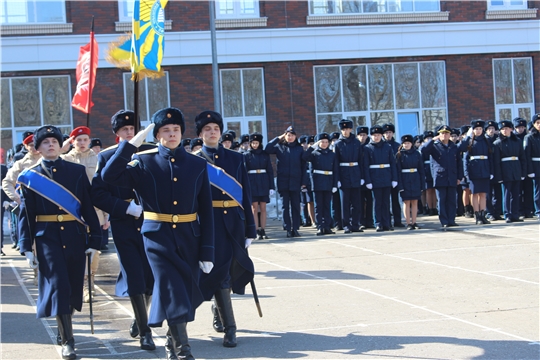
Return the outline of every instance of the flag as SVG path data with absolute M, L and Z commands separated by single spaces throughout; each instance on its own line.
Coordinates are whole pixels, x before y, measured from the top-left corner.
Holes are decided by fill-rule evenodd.
M 94 32 L 90 31 L 90 42 L 80 48 L 79 56 L 76 69 L 77 88 L 72 100 L 72 107 L 88 114 L 92 106 L 94 105 L 92 101 L 92 93 L 95 83 L 96 72 L 98 61 L 98 44 L 94 37 Z

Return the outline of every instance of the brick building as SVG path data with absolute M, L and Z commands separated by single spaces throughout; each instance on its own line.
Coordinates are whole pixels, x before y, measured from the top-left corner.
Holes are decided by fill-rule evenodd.
M 336 124 L 342 118 L 354 119 L 356 125 L 395 122 L 398 135 L 421 132 L 443 123 L 456 127 L 476 118 L 502 120 L 520 116 L 528 120 L 540 108 L 540 16 L 537 11 L 540 1 L 504 0 L 476 1 L 402 0 L 372 0 L 342 1 L 313 0 L 293 1 L 216 1 L 217 54 L 219 66 L 221 109 L 228 127 L 238 134 L 261 130 L 267 140 L 283 132 L 292 123 L 302 135 L 337 130 Z M 75 70 L 79 48 L 88 42 L 91 16 L 95 15 L 95 32 L 99 47 L 99 62 L 91 118 L 93 135 L 101 138 L 106 146 L 115 143 L 110 127 L 110 116 L 121 108 L 133 108 L 132 84 L 127 73 L 104 61 L 108 45 L 130 30 L 132 0 L 110 1 L 8 1 L 2 2 L 1 21 L 2 76 L 1 81 L 1 147 L 6 149 L 21 141 L 21 132 L 47 123 L 58 124 L 67 133 L 74 127 L 86 124 L 86 115 L 69 107 L 76 87 Z M 142 81 L 140 97 L 141 119 L 145 123 L 154 111 L 168 105 L 180 108 L 187 118 L 187 137 L 195 137 L 193 119 L 200 111 L 213 108 L 213 96 L 208 1 L 169 1 L 165 9 L 165 50 L 163 64 L 166 77 Z

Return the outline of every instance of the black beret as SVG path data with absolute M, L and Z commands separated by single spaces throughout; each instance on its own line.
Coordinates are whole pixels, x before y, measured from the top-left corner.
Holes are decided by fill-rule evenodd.
M 314 138 L 315 140 L 315 136 L 311 135 L 309 137 L 308 135 L 307 141 L 308 145 L 309 143 L 313 143 L 315 142 Z
M 120 129 L 125 126 L 135 126 L 135 114 L 133 111 L 129 110 L 119 110 L 117 113 L 112 116 L 111 121 L 111 122 L 113 133 L 115 133 Z
M 503 127 L 508 127 L 512 129 L 514 129 L 514 123 L 513 125 L 512 121 L 508 120 L 502 120 L 504 121 L 500 121 L 500 129 L 505 128 Z
M 444 132 L 448 132 L 451 133 L 452 129 L 447 125 L 442 125 L 438 127 L 437 130 L 438 133 Z
M 192 150 L 197 146 L 202 146 L 203 144 L 203 142 L 201 138 L 194 138 L 193 140 L 192 138 L 190 145 L 190 149 Z
M 471 126 L 473 129 L 477 127 L 480 127 L 484 128 L 485 124 L 485 121 L 481 120 L 472 120 L 471 122 Z
M 338 124 L 340 129 L 353 128 L 353 121 L 348 119 L 341 119 Z
M 249 140 L 250 136 L 249 134 L 248 134 L 245 134 L 241 135 L 241 141 L 239 142 L 243 143 L 251 141 Z
M 308 141 L 308 137 L 310 136 L 306 135 L 301 135 L 303 136 L 300 136 L 298 140 L 300 144 L 307 143 Z
M 204 126 L 210 123 L 214 123 L 218 125 L 222 134 L 223 132 L 223 120 L 221 114 L 213 111 L 208 110 L 202 112 L 196 116 L 195 121 L 197 135 L 200 135 Z M 236 135 L 234 132 L 233 136 L 235 139 Z M 230 130 L 229 133 L 233 133 Z
M 100 139 L 98 138 L 92 138 L 91 141 L 90 149 L 91 148 L 95 146 L 99 146 L 102 147 L 102 143 Z
M 234 140 L 233 135 L 227 132 L 226 132 L 224 133 L 223 133 L 220 139 L 220 142 L 229 141 L 231 141 L 231 144 Z
M 263 139 L 263 135 L 259 133 L 256 132 L 249 135 L 249 142 L 253 141 L 257 141 L 261 143 L 262 143 Z
M 151 122 L 155 124 L 153 131 L 154 138 L 157 134 L 159 129 L 164 126 L 170 124 L 179 125 L 181 128 L 182 135 L 185 131 L 185 124 L 184 117 L 182 113 L 178 108 L 170 107 L 159 110 L 153 114 L 152 119 L 151 117 Z
M 34 134 L 34 144 L 36 149 L 40 147 L 41 142 L 46 138 L 51 137 L 56 138 L 61 148 L 64 140 L 63 136 L 60 130 L 56 127 L 52 125 L 45 125 L 35 130 Z
M 525 119 L 518 117 L 513 120 L 513 122 L 515 127 L 523 126 L 526 127 L 527 125 L 527 123 Z
M 383 128 L 381 125 L 375 125 L 370 128 L 370 133 L 371 135 L 376 134 L 380 134 L 382 135 L 384 133 Z
M 425 131 L 423 135 L 425 139 L 426 138 L 429 137 L 433 137 L 435 136 L 433 131 L 429 130 Z
M 286 130 L 285 132 L 287 133 L 291 133 L 296 135 L 296 134 L 295 130 L 293 126 L 289 126 Z
M 451 135 L 453 135 L 460 136 L 461 134 L 461 132 L 459 128 L 452 128 Z
M 339 139 L 340 135 L 341 137 L 341 133 L 339 132 L 332 132 L 334 133 L 330 134 L 330 140 L 334 140 L 337 139 L 335 140 Z
M 499 130 L 497 129 L 499 128 L 497 122 L 492 120 L 490 120 L 485 123 L 485 129 L 486 129 L 491 126 L 495 128 L 495 130 Z
M 408 135 L 403 135 L 401 138 L 401 143 L 406 142 L 410 142 L 414 144 L 415 141 L 412 135 L 406 134 Z
M 330 141 L 330 135 L 327 133 L 321 133 L 317 135 L 316 138 L 317 141 L 325 139 Z
M 366 126 L 358 126 L 356 129 L 356 134 L 358 135 L 362 133 L 369 134 L 369 128 Z
M 395 133 L 395 128 L 394 124 L 388 123 L 387 123 L 382 126 L 384 132 L 389 131 L 391 131 Z
M 191 139 L 187 138 L 185 138 L 181 140 L 180 146 L 184 147 L 186 146 L 190 146 L 191 142 Z

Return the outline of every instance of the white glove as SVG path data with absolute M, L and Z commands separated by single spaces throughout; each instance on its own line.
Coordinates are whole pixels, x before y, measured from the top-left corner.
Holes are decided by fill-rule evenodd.
M 24 253 L 27 259 L 27 261 L 31 269 L 35 269 L 38 268 L 38 263 L 37 259 L 31 251 L 27 251 Z
M 337 182 L 337 187 L 340 188 L 341 188 L 342 185 L 340 181 Z
M 142 206 L 139 205 L 134 202 L 134 200 L 132 200 L 129 205 L 126 211 L 126 214 L 131 215 L 137 218 L 140 217 L 141 214 L 143 209 L 142 210 Z
M 251 244 L 254 239 L 250 238 L 246 238 L 245 243 L 245 249 L 247 249 Z
M 535 177 L 535 173 L 530 173 L 532 174 L 528 174 L 529 179 L 530 178 L 534 178 Z
M 471 137 L 473 133 L 473 130 L 472 125 L 467 132 L 466 136 L 467 135 L 469 137 Z
M 524 180 L 525 178 L 526 177 L 521 177 L 521 180 Z
M 269 191 L 269 195 L 270 197 L 274 195 L 275 194 L 275 190 L 271 189 Z
M 494 175 L 490 175 L 490 179 L 491 181 L 494 177 Z
M 501 181 L 498 181 L 498 183 L 502 184 L 503 183 L 502 179 Z
M 138 148 L 139 147 L 140 147 L 146 138 L 149 132 L 155 127 L 155 123 L 151 123 L 150 125 L 145 128 L 145 129 L 138 132 L 129 142 L 131 144 Z
M 360 184 L 361 186 L 364 185 L 365 181 L 364 179 L 361 179 Z
M 85 252 L 86 255 L 91 254 L 90 259 L 90 263 L 92 263 L 94 256 L 97 253 L 101 253 L 97 250 L 92 248 L 88 248 Z
M 335 187 L 332 188 L 332 193 L 333 193 L 337 192 L 337 188 Z
M 372 185 L 371 183 L 370 183 L 366 185 L 366 188 L 370 190 L 371 190 L 373 186 Z
M 206 261 L 199 261 L 199 266 L 202 271 L 207 274 L 210 273 L 213 268 L 214 264 L 212 262 Z
M 392 181 L 391 185 L 392 183 L 392 188 L 395 188 L 398 184 L 399 183 L 395 181 Z
M 4 201 L 3 204 L 4 209 L 6 210 L 8 209 L 10 205 L 9 201 Z

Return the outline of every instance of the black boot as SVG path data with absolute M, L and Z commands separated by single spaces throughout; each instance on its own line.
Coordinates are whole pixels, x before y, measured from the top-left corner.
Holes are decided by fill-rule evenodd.
M 191 352 L 191 348 L 188 341 L 187 329 L 186 328 L 187 324 L 184 323 L 169 325 L 169 331 L 171 336 L 172 348 L 178 359 L 185 360 L 195 360 Z
M 72 319 L 71 314 L 65 314 L 61 315 L 57 315 L 56 318 L 59 332 L 61 336 L 62 354 L 62 359 L 76 359 L 76 354 L 74 348 L 74 342 L 72 324 Z
M 146 350 L 155 350 L 156 348 L 152 338 L 152 334 L 151 330 L 148 325 L 148 319 L 145 298 L 145 294 L 139 294 L 134 296 L 130 296 L 131 301 L 139 331 L 140 341 L 140 345 L 141 349 Z
M 169 330 L 168 329 L 166 336 L 165 348 L 166 354 L 166 359 L 169 360 L 178 360 L 178 356 L 176 355 L 177 351 L 175 349 L 173 345 L 173 340 Z
M 215 294 L 216 304 L 224 326 L 225 336 L 224 334 L 223 345 L 225 347 L 236 347 L 237 343 L 236 338 L 236 325 L 233 311 L 231 298 L 230 293 L 230 289 L 219 289 Z
M 481 219 L 483 224 L 488 224 L 492 223 L 490 221 L 486 219 L 486 210 L 482 210 L 480 213 L 481 215 Z
M 474 211 L 472 206 L 470 205 L 468 205 L 464 208 L 466 208 L 465 213 L 465 217 L 468 218 L 473 218 L 474 216 Z
M 213 327 L 215 331 L 220 333 L 224 332 L 224 328 L 216 306 L 214 300 L 211 307 L 213 315 Z
M 261 228 L 261 237 L 262 235 L 261 239 L 269 239 L 265 232 L 265 229 L 263 228 Z
M 483 223 L 482 218 L 481 220 L 481 215 L 479 211 L 475 211 L 474 213 L 476 224 L 477 225 L 482 225 Z
M 136 319 L 133 319 L 129 329 L 129 333 L 132 338 L 135 338 L 139 336 L 139 330 L 137 324 Z

